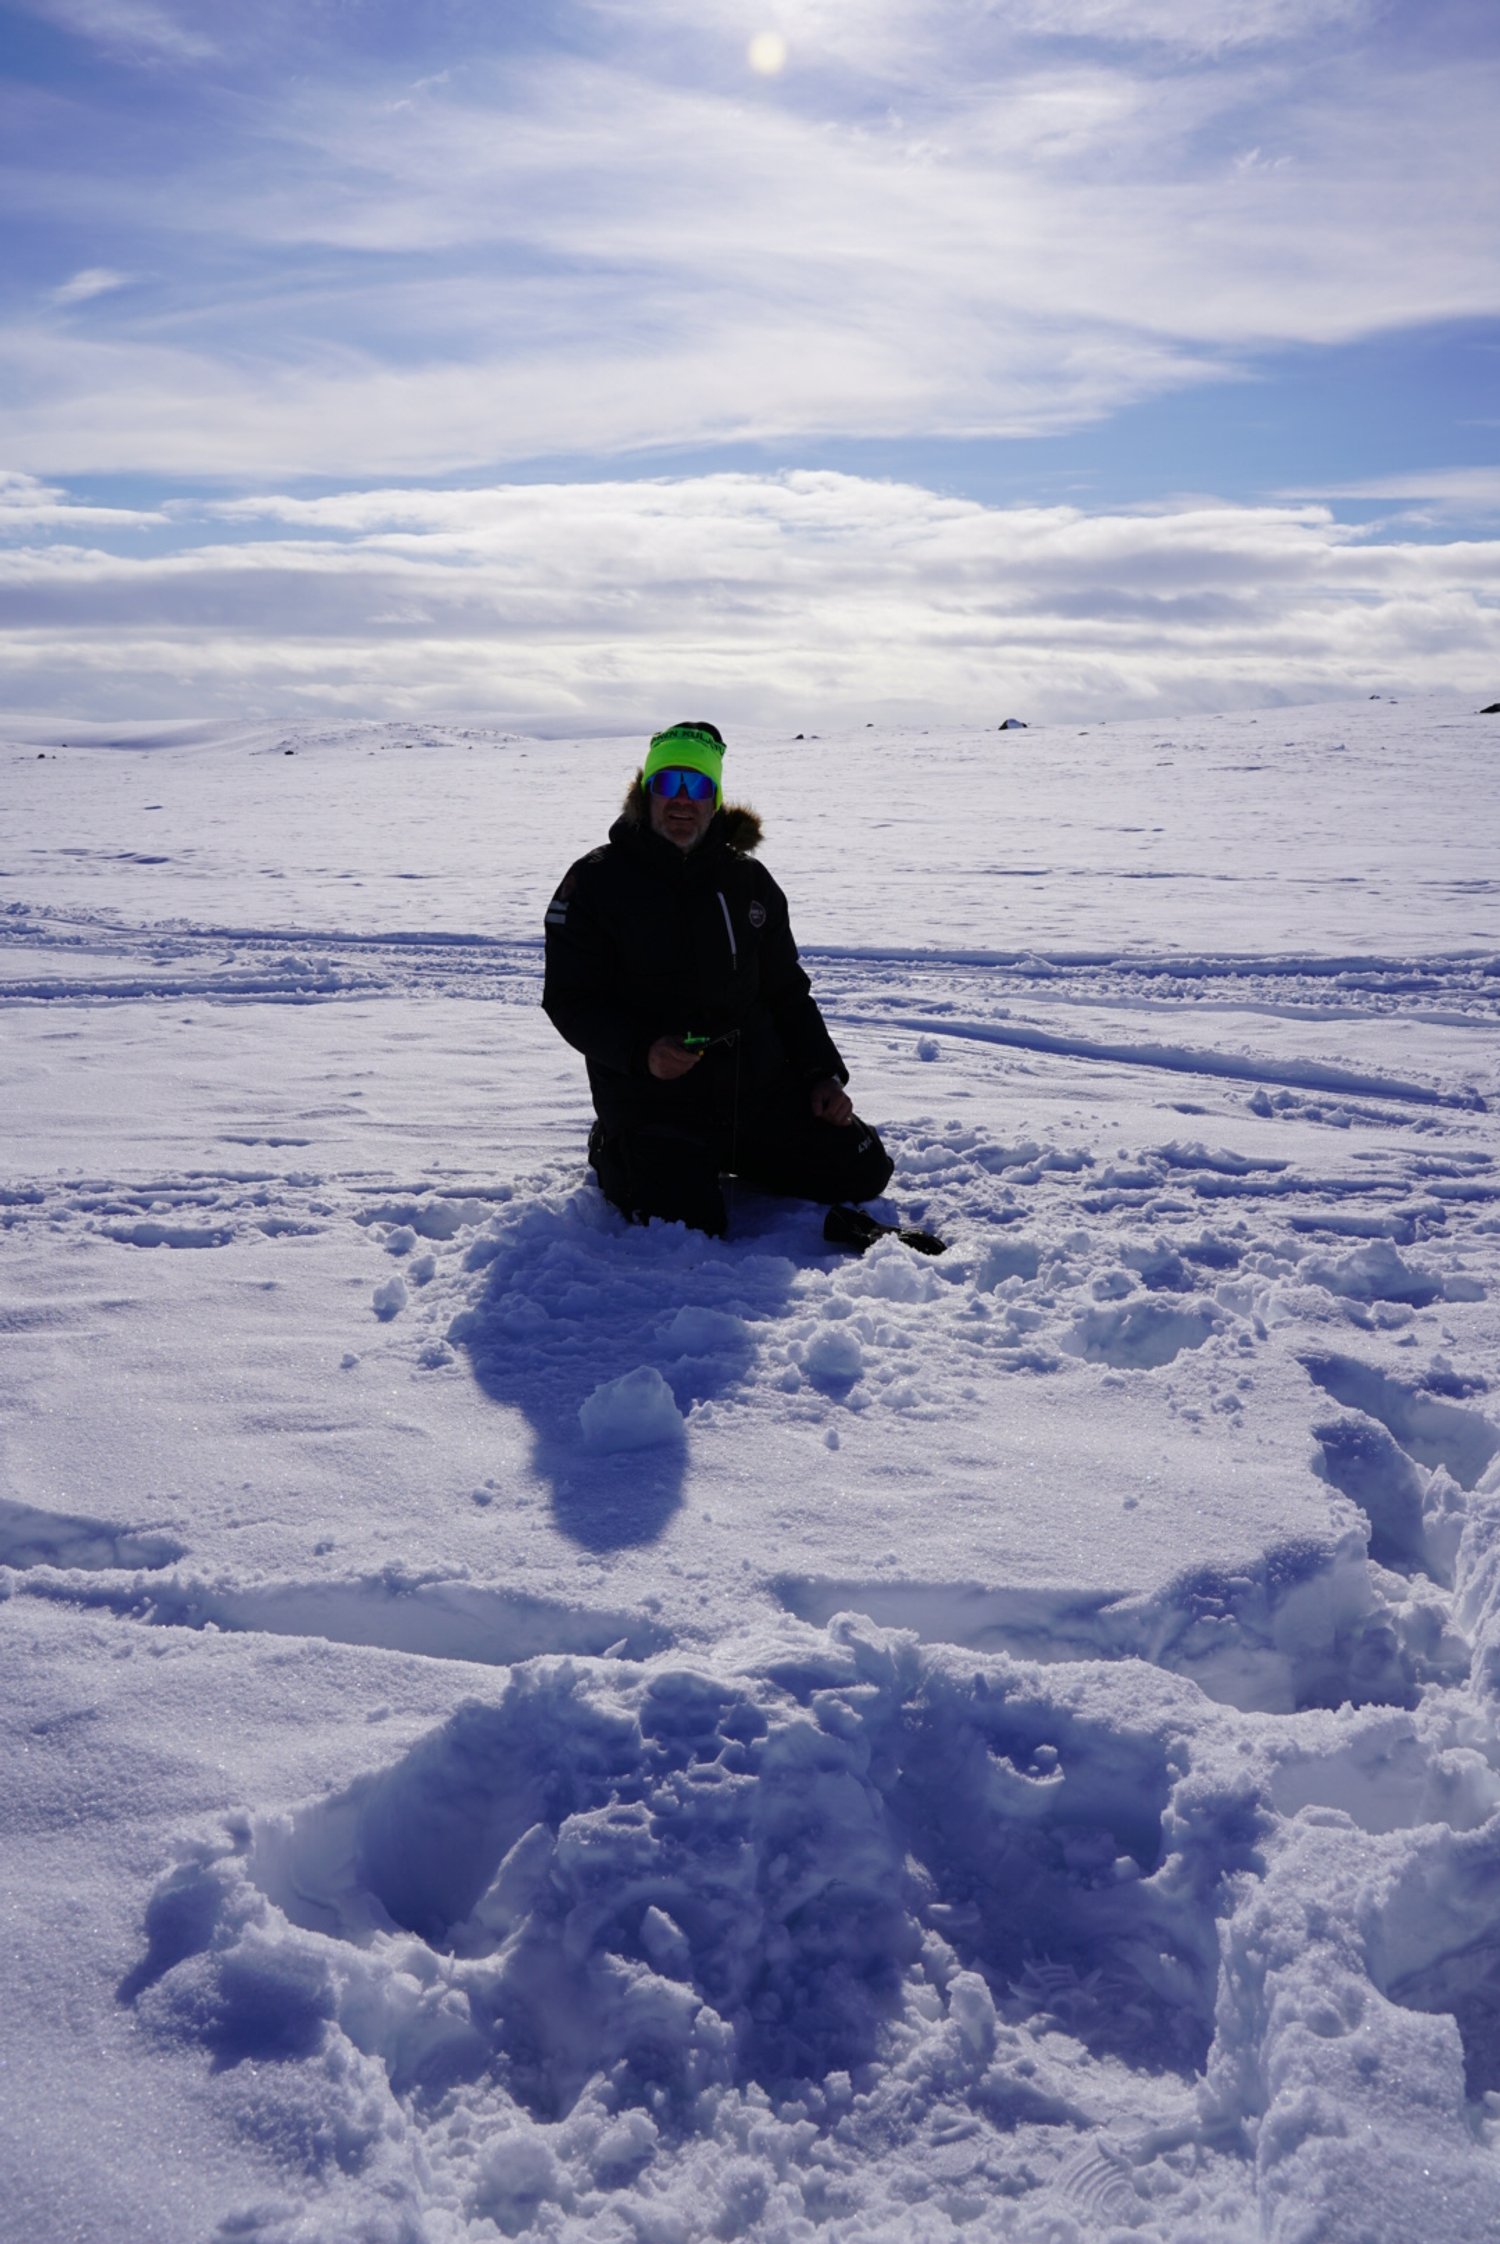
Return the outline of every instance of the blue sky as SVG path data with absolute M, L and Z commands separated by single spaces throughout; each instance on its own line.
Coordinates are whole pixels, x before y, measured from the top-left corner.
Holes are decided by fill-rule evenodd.
M 6 240 L 0 327 L 3 698 L 90 711 L 123 694 L 148 715 L 246 707 L 499 712 L 508 722 L 633 724 L 697 682 L 732 715 L 775 721 L 783 707 L 984 716 L 994 695 L 1059 715 L 1112 694 L 1121 706 L 1168 707 L 1444 683 L 1494 696 L 1500 467 L 1500 22 L 1490 0 L 589 0 L 514 7 L 459 0 L 15 0 L 0 7 Z

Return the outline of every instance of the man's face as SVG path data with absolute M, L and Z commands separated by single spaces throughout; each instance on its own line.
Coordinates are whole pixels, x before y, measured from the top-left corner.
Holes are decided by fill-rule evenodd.
M 653 789 L 648 795 L 651 829 L 683 851 L 691 850 L 703 836 L 714 814 L 716 805 L 712 791 L 702 801 L 696 801 L 680 790 L 665 798 Z

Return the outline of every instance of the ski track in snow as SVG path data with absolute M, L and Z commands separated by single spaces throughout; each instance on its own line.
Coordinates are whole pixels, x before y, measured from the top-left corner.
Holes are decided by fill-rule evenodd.
M 525 1422 L 556 1526 L 586 1551 L 628 1555 L 662 1533 L 701 1449 L 786 1424 L 921 1446 L 924 1427 L 960 1442 L 1021 1389 L 1157 1398 L 1179 1431 L 1233 1447 L 1262 1382 L 1298 1380 L 1330 1527 L 1227 1565 L 1194 1563 L 1145 1592 L 809 1569 L 769 1547 L 746 1577 L 739 1634 L 720 1641 L 671 1599 L 594 1605 L 426 1570 L 245 1580 L 205 1570 L 174 1522 L 122 1522 L 0 1501 L 0 1595 L 131 1630 L 314 1640 L 472 1669 L 472 1695 L 416 1741 L 330 1793 L 194 1833 L 156 1885 L 121 1999 L 150 2047 L 198 2050 L 237 2092 L 245 2133 L 277 2143 L 284 2186 L 225 2214 L 220 2244 L 470 2244 L 497 2236 L 676 2244 L 706 2238 L 902 2244 L 972 2237 L 1046 2244 L 1491 2236 L 1500 2224 L 1500 1426 L 1485 1368 L 1500 1255 L 1492 1045 L 1445 1069 L 1419 1032 L 1495 1030 L 1500 959 L 839 952 L 808 959 L 840 1034 L 934 1062 L 934 1109 L 948 1043 L 995 1046 L 1004 1066 L 1143 1070 L 1170 1118 L 1152 1143 L 997 1135 L 965 1119 L 894 1124 L 895 1202 L 954 1241 L 941 1263 L 885 1242 L 860 1263 L 807 1249 L 807 1221 L 744 1195 L 730 1245 L 625 1229 L 569 1163 L 509 1182 L 384 1178 L 297 1165 L 317 1134 L 227 1132 L 224 1164 L 171 1174 L 0 1177 L 0 1228 L 121 1254 L 193 1249 L 266 1270 L 298 1244 L 357 1233 L 382 1262 L 357 1343 L 412 1379 L 464 1377 Z M 222 1005 L 452 997 L 533 1006 L 538 947 L 499 939 L 142 925 L 13 904 L 0 916 L 0 1005 L 96 1008 L 186 997 Z M 1403 1071 L 1344 1057 L 1393 1025 Z M 44 1314 L 0 1308 L 8 1334 Z

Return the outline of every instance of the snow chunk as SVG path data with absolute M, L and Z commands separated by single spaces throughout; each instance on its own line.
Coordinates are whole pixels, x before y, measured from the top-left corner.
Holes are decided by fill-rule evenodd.
M 742 1350 L 748 1331 L 743 1319 L 730 1313 L 699 1305 L 687 1305 L 678 1309 L 665 1328 L 662 1337 L 664 1349 L 680 1355 L 711 1356 L 727 1350 Z
M 394 1276 L 374 1287 L 372 1297 L 372 1307 L 378 1319 L 389 1322 L 407 1306 L 408 1296 L 406 1285 L 400 1276 Z
M 1219 1147 L 1210 1148 L 1202 1141 L 1173 1141 L 1152 1150 L 1156 1158 L 1175 1168 L 1207 1171 L 1233 1178 L 1249 1176 L 1259 1172 L 1274 1174 L 1284 1171 L 1290 1164 L 1285 1160 L 1273 1157 L 1250 1156 Z
M 1340 1297 L 1358 1302 L 1391 1301 L 1423 1307 L 1444 1296 L 1441 1277 L 1406 1262 L 1389 1240 L 1377 1240 L 1334 1262 L 1309 1258 L 1302 1266 L 1304 1276 Z
M 927 1302 L 936 1298 L 942 1282 L 928 1262 L 893 1238 L 880 1239 L 855 1268 L 841 1275 L 841 1285 L 848 1294 L 897 1302 Z
M 442 1198 L 421 1202 L 413 1200 L 380 1203 L 360 1212 L 355 1220 L 364 1226 L 389 1224 L 431 1241 L 444 1242 L 452 1240 L 461 1229 L 482 1223 L 491 1212 L 485 1201 L 472 1197 L 450 1199 Z
M 1451 1302 L 1468 1302 L 1484 1300 L 1488 1297 L 1485 1284 L 1461 1271 L 1448 1276 L 1444 1281 L 1443 1290 L 1444 1298 Z
M 217 1248 L 229 1243 L 234 1236 L 233 1227 L 222 1225 L 207 1227 L 168 1223 L 153 1219 L 144 1219 L 133 1223 L 104 1225 L 104 1235 L 113 1241 L 146 1248 L 165 1246 L 172 1248 Z
M 514 2236 L 530 2225 L 541 2206 L 571 2195 L 554 2154 L 539 2129 L 519 2123 L 504 2132 L 487 2147 L 483 2158 L 475 2209 L 493 2219 L 506 2233 Z
M 803 1361 L 804 1371 L 814 1384 L 829 1390 L 845 1390 L 858 1380 L 864 1369 L 864 1358 L 858 1337 L 846 1324 L 826 1324 L 821 1326 L 807 1346 Z
M 1029 1281 L 1036 1279 L 1039 1270 L 1040 1256 L 1038 1245 L 1034 1240 L 1018 1237 L 999 1240 L 985 1250 L 975 1274 L 974 1284 L 979 1292 L 992 1292 L 1011 1277 Z
M 1062 1345 L 1070 1352 L 1123 1369 L 1154 1369 L 1171 1362 L 1183 1349 L 1202 1347 L 1221 1322 L 1213 1310 L 1205 1305 L 1174 1307 L 1155 1299 L 1136 1302 L 1117 1308 L 1099 1308 L 1086 1312 Z
M 590 2152 L 590 2164 L 595 2181 L 602 2187 L 618 2187 L 635 2178 L 641 2167 L 655 2155 L 659 2140 L 658 2128 L 646 2112 L 633 2108 L 622 2114 L 607 2127 Z M 646 1914 L 652 1919 L 662 1913 L 652 1908 Z
M 643 1365 L 613 1380 L 602 1383 L 579 1405 L 578 1416 L 586 1447 L 601 1453 L 626 1451 L 679 1442 L 684 1438 L 684 1425 L 670 1387 L 657 1369 Z

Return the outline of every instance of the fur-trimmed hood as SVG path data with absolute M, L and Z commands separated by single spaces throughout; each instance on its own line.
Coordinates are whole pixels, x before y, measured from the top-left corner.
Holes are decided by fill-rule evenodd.
M 762 822 L 758 813 L 747 805 L 725 802 L 715 815 L 697 847 L 702 847 L 711 840 L 746 855 L 754 855 L 762 839 Z M 621 822 L 630 827 L 649 830 L 649 799 L 644 786 L 642 775 L 638 772 L 627 791 L 622 808 Z

